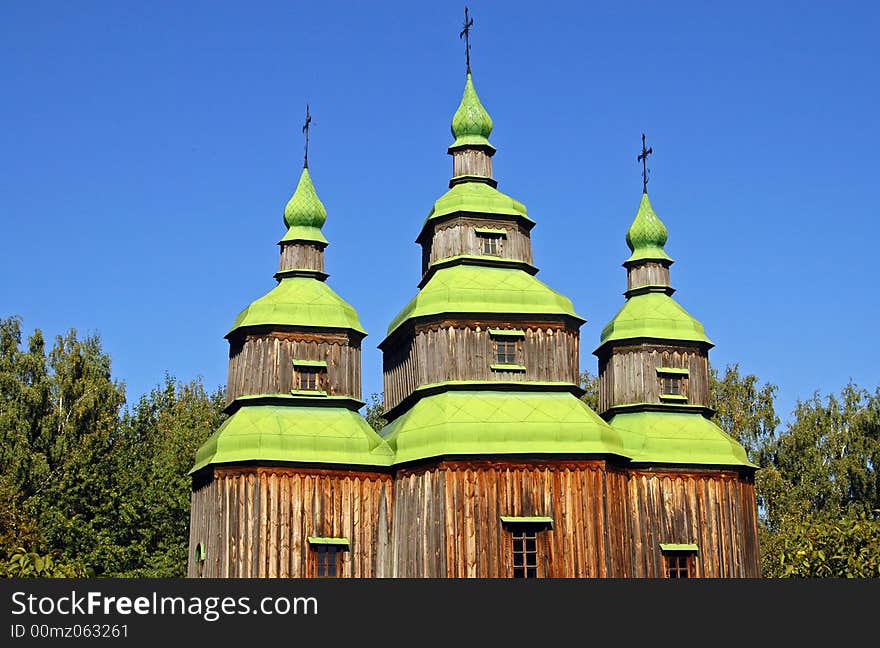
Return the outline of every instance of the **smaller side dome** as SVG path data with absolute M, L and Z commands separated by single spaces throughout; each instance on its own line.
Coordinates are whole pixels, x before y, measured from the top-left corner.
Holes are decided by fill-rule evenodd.
M 635 217 L 626 234 L 626 242 L 632 254 L 626 261 L 630 262 L 645 259 L 653 259 L 672 260 L 663 249 L 668 237 L 668 230 L 662 221 L 657 215 L 652 206 L 647 193 L 643 193 L 639 208 Z
M 309 173 L 308 168 L 304 168 L 295 191 L 284 210 L 284 221 L 287 228 L 300 227 L 312 227 L 319 228 L 323 226 L 327 216 L 326 209 L 317 194 Z
M 468 73 L 465 87 L 461 102 L 452 119 L 451 132 L 455 140 L 450 149 L 462 146 L 483 146 L 495 150 L 487 139 L 493 128 L 493 120 L 480 101 L 472 81 L 472 75 Z

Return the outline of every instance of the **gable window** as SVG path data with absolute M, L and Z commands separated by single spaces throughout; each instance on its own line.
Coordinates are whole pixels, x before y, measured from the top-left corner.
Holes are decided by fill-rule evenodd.
M 697 544 L 660 544 L 663 554 L 664 572 L 665 578 L 696 578 L 695 565 L 696 553 L 698 549 Z
M 511 570 L 510 575 L 514 578 L 536 578 L 541 577 L 539 562 L 539 556 L 541 548 L 541 535 L 552 527 L 552 518 L 546 517 L 514 517 L 502 516 L 501 520 L 509 535 L 509 543 L 508 547 Z
M 327 364 L 323 361 L 301 360 L 293 359 L 294 373 L 294 391 L 315 392 L 323 392 L 326 390 L 327 378 Z
M 475 231 L 478 240 L 480 253 L 487 256 L 503 256 L 503 243 L 507 233 L 505 229 L 501 228 L 476 227 Z
M 687 381 L 689 373 L 688 369 L 671 367 L 658 367 L 657 370 L 658 379 L 660 384 L 660 392 L 659 396 L 661 401 L 674 402 L 687 402 Z
M 342 576 L 343 552 L 349 549 L 349 544 L 347 538 L 330 538 L 311 536 L 308 539 L 310 547 L 311 576 L 317 578 L 338 578 Z

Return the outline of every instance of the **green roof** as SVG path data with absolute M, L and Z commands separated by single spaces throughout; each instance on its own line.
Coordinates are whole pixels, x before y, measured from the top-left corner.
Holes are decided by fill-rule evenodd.
M 490 215 L 494 214 L 518 216 L 534 223 L 527 215 L 527 210 L 524 204 L 505 194 L 488 184 L 481 182 L 467 182 L 455 185 L 435 202 L 427 217 L 426 222 L 439 217 L 460 212 L 467 212 Z
M 562 392 L 472 391 L 449 391 L 422 398 L 406 412 L 385 427 L 381 433 L 395 452 L 395 464 L 436 456 L 461 455 L 533 454 L 610 454 L 623 455 L 623 442 L 619 432 L 615 431 L 584 403 L 572 394 Z
M 459 265 L 438 269 L 428 282 L 392 321 L 388 328 L 389 334 L 406 320 L 422 316 L 447 313 L 523 314 L 565 315 L 584 321 L 575 311 L 571 301 L 533 276 L 519 269 L 470 265 Z
M 280 242 L 295 241 L 306 241 L 322 243 L 326 245 L 328 241 L 322 232 L 320 228 L 309 226 L 294 226 L 289 228 L 285 235 Z
M 471 145 L 484 146 L 494 150 L 488 139 L 493 127 L 492 119 L 481 103 L 473 84 L 472 75 L 468 72 L 461 102 L 453 117 L 451 131 L 455 140 L 450 148 Z
M 664 224 L 654 211 L 647 193 L 643 193 L 638 211 L 626 234 L 626 242 L 632 253 L 627 262 L 646 259 L 660 259 L 672 261 L 663 248 L 667 240 L 668 232 Z
M 253 302 L 239 314 L 229 332 L 241 327 L 263 325 L 282 325 L 350 329 L 366 334 L 359 320 L 356 310 L 332 290 L 325 282 L 309 277 L 294 276 L 283 278 L 270 292 Z
M 601 333 L 600 346 L 608 341 L 638 338 L 651 338 L 681 341 L 696 341 L 712 344 L 711 340 L 707 337 L 703 326 L 672 298 L 664 293 L 648 293 L 630 297 L 614 317 L 604 328 Z
M 392 462 L 392 453 L 386 443 L 370 426 L 361 415 L 346 408 L 278 405 L 250 405 L 241 408 L 226 420 L 220 427 L 197 451 L 194 472 L 208 465 L 252 461 L 306 462 L 386 466 Z
M 328 214 L 317 194 L 309 173 L 308 168 L 303 168 L 298 184 L 294 193 L 287 204 L 284 211 L 284 221 L 288 228 L 296 226 L 322 228 Z
M 645 411 L 618 414 L 611 419 L 610 424 L 621 435 L 625 453 L 637 462 L 663 463 L 695 465 L 720 465 L 757 467 L 748 460 L 745 450 L 738 442 L 711 421 L 696 413 L 664 412 Z

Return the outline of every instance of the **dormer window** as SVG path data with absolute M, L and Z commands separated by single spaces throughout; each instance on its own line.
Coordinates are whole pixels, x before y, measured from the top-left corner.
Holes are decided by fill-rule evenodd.
M 292 361 L 294 369 L 294 392 L 312 392 L 322 395 L 326 394 L 327 382 L 327 363 L 323 361 L 304 360 L 300 359 L 295 359 Z
M 687 382 L 689 373 L 688 369 L 671 367 L 658 367 L 657 372 L 659 384 L 659 398 L 661 402 L 677 402 L 684 403 L 688 401 L 687 392 Z
M 660 545 L 663 557 L 664 571 L 665 578 L 692 578 L 696 577 L 696 555 L 699 549 L 697 544 L 669 544 L 661 543 Z
M 502 229 L 477 227 L 475 230 L 479 244 L 480 254 L 487 256 L 503 256 L 503 243 L 506 236 L 506 230 Z

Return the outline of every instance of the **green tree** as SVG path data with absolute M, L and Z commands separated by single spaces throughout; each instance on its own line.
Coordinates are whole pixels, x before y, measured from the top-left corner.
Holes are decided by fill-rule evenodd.
M 365 419 L 377 433 L 389 422 L 382 416 L 384 410 L 383 395 L 380 393 L 372 393 L 366 407 Z
M 599 407 L 599 381 L 598 376 L 594 375 L 589 371 L 585 371 L 580 374 L 580 385 L 585 391 L 581 398 L 590 408 L 597 412 Z

